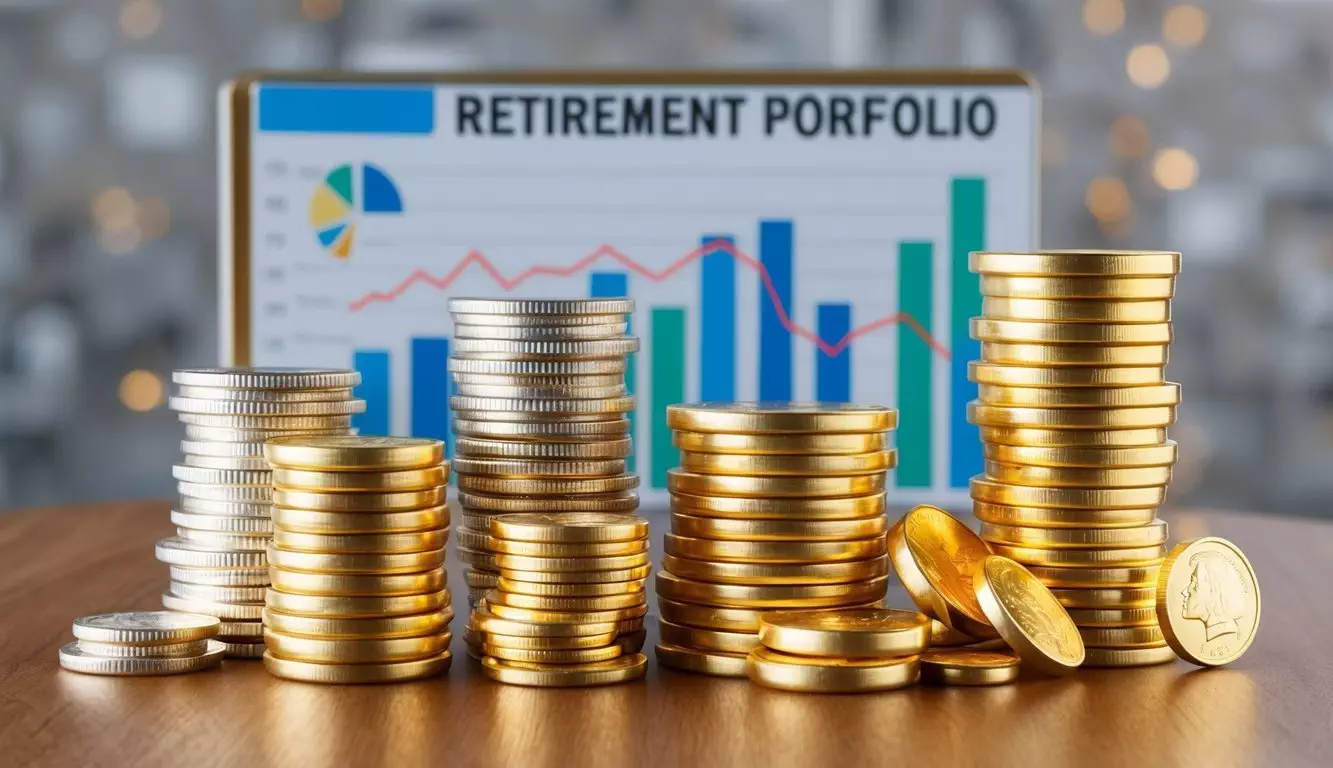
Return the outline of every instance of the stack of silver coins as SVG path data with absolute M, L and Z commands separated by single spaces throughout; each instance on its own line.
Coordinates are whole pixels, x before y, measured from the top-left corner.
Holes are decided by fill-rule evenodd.
M 217 617 L 222 621 L 217 637 L 230 657 L 259 659 L 264 651 L 261 616 L 270 579 L 265 551 L 272 538 L 272 472 L 264 456 L 264 442 L 271 437 L 305 434 L 350 435 L 351 417 L 365 409 L 364 401 L 354 398 L 351 389 L 361 381 L 358 372 L 334 369 L 266 368 L 206 368 L 178 370 L 172 374 L 177 389 L 169 404 L 186 427 L 183 462 L 172 467 L 180 498 L 171 515 L 177 535 L 157 541 L 157 558 L 170 566 L 170 584 L 162 599 L 167 609 Z
M 456 437 L 454 466 L 462 518 L 456 529 L 459 557 L 470 567 L 466 574 L 471 604 L 498 585 L 499 570 L 493 548 L 487 543 L 491 517 L 503 514 L 589 511 L 631 513 L 638 507 L 638 476 L 627 472 L 626 458 L 631 450 L 629 414 L 636 405 L 624 382 L 630 355 L 638 349 L 638 339 L 627 334 L 628 316 L 635 308 L 631 299 L 457 299 L 448 302 L 456 331 L 450 363 L 455 395 L 451 399 Z

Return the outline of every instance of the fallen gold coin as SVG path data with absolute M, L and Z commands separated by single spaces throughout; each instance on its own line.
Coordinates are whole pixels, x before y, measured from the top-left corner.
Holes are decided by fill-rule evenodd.
M 1077 668 L 1084 660 L 1084 644 L 1078 629 L 1064 608 L 1045 586 L 1018 563 L 1005 557 L 994 555 L 986 557 L 974 576 L 976 598 L 986 616 L 999 634 L 1025 663 L 1050 674 L 1065 674 Z
M 890 531 L 888 537 L 889 554 L 896 572 L 912 599 L 925 614 L 953 628 L 979 638 L 993 637 L 995 632 L 977 600 L 972 579 L 991 549 L 970 528 L 937 507 L 922 504 L 909 511 Z
M 1202 666 L 1221 666 L 1238 660 L 1252 644 L 1258 629 L 1261 612 L 1260 593 L 1253 567 L 1237 545 L 1218 537 L 1204 537 L 1179 544 L 1166 556 L 1157 585 L 1156 611 L 1164 638 L 1176 654 L 1190 663 Z

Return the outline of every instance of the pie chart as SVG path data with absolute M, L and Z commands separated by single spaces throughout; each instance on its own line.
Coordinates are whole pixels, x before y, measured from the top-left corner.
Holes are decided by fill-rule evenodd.
M 362 215 L 369 216 L 399 214 L 403 212 L 402 199 L 396 184 L 383 169 L 370 163 L 346 164 L 336 167 L 325 176 L 311 198 L 309 218 L 321 247 L 338 259 L 347 260 L 351 254 L 357 224 Z

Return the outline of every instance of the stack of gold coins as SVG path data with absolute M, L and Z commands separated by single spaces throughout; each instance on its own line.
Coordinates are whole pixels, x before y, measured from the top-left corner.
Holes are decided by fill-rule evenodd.
M 264 665 L 274 676 L 311 682 L 366 683 L 421 679 L 449 669 L 451 602 L 444 565 L 450 515 L 444 499 L 449 470 L 443 459 L 444 445 L 438 440 L 393 437 L 315 436 L 270 439 L 265 453 L 273 469 L 274 535 L 268 554 L 272 584 L 263 611 Z
M 172 377 L 178 388 L 169 403 L 186 427 L 182 463 L 172 468 L 181 498 L 171 514 L 177 535 L 157 542 L 157 558 L 170 565 L 170 585 L 162 600 L 168 609 L 216 616 L 222 620 L 219 636 L 229 657 L 258 659 L 263 653 L 261 614 L 268 574 L 264 552 L 272 534 L 271 508 L 272 480 L 263 452 L 264 441 L 270 437 L 297 434 L 349 434 L 351 416 L 364 410 L 364 401 L 354 398 L 351 389 L 361 381 L 358 373 L 349 370 L 284 368 L 208 368 L 177 370 Z
M 624 384 L 629 355 L 638 349 L 638 339 L 627 335 L 630 299 L 459 299 L 449 300 L 455 333 L 449 365 L 453 380 L 452 406 L 456 438 L 454 466 L 463 518 L 457 532 L 459 557 L 470 567 L 465 575 L 472 605 L 498 584 L 497 554 L 488 547 L 489 517 L 514 513 L 587 512 L 633 513 L 638 507 L 638 476 L 627 472 L 626 458 L 631 450 L 628 415 L 636 403 Z
M 1057 251 L 1033 253 L 972 253 L 970 265 L 980 276 L 983 317 L 972 320 L 972 337 L 981 342 L 981 360 L 970 364 L 970 379 L 978 384 L 979 399 L 969 405 L 969 419 L 981 428 L 986 472 L 971 482 L 975 513 L 982 522 L 981 534 L 995 552 L 1028 566 L 1060 598 L 1083 633 L 1089 666 L 1123 666 L 1166 662 L 1173 659 L 1154 612 L 1154 588 L 1165 553 L 1166 524 L 1156 518 L 1156 509 L 1164 500 L 1178 448 L 1165 436 L 1180 400 L 1180 385 L 1164 381 L 1171 332 L 1170 304 L 1181 255 L 1170 252 Z
M 59 661 L 63 668 L 80 673 L 114 676 L 167 675 L 216 668 L 222 660 L 225 645 L 215 640 L 221 623 L 216 617 L 170 611 L 97 614 L 75 620 L 72 631 L 77 640 L 59 649 Z
M 496 552 L 499 577 L 497 587 L 489 591 L 472 616 L 466 637 L 470 655 L 482 661 L 485 675 L 500 682 L 545 687 L 601 685 L 640 679 L 646 668 L 646 656 L 640 653 L 646 636 L 642 623 L 648 609 L 645 587 L 649 569 L 647 520 L 615 513 L 573 512 L 567 513 L 499 515 L 490 519 L 489 550 Z
M 658 661 L 675 669 L 738 677 L 746 676 L 746 655 L 758 646 L 761 612 L 870 605 L 885 597 L 889 564 L 886 556 L 885 475 L 896 463 L 896 452 L 888 447 L 889 431 L 896 427 L 896 411 L 890 408 L 818 403 L 705 404 L 669 406 L 667 417 L 675 445 L 681 449 L 681 467 L 670 471 L 667 482 L 672 495 L 671 532 L 665 536 L 665 555 L 656 582 L 661 618 Z
M 911 685 L 919 679 L 921 654 L 926 651 L 930 638 L 930 620 L 922 613 L 882 608 L 764 613 L 760 618 L 758 637 L 760 645 L 749 652 L 746 662 L 746 674 L 753 681 L 767 687 L 803 692 L 868 692 L 890 690 Z

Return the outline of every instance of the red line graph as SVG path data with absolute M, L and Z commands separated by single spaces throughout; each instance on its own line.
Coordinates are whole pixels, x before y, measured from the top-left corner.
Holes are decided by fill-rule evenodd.
M 349 311 L 358 312 L 374 303 L 390 303 L 420 282 L 444 291 L 474 263 L 506 291 L 510 291 L 531 278 L 540 276 L 569 277 L 586 270 L 600 260 L 607 259 L 618 263 L 630 271 L 653 282 L 664 281 L 707 254 L 719 251 L 727 252 L 735 260 L 756 272 L 784 328 L 792 334 L 810 342 L 827 355 L 836 356 L 858 338 L 885 327 L 906 323 L 936 354 L 947 360 L 951 357 L 949 349 L 931 336 L 917 319 L 901 311 L 875 319 L 850 331 L 835 343 L 829 344 L 815 332 L 794 322 L 764 264 L 725 240 L 714 240 L 690 251 L 660 271 L 655 271 L 635 261 L 625 253 L 608 244 L 603 244 L 572 264 L 564 267 L 537 265 L 528 268 L 511 278 L 507 277 L 480 251 L 470 250 L 465 257 L 447 273 L 441 276 L 433 275 L 423 268 L 417 268 L 395 286 L 385 291 L 371 291 L 349 304 Z

